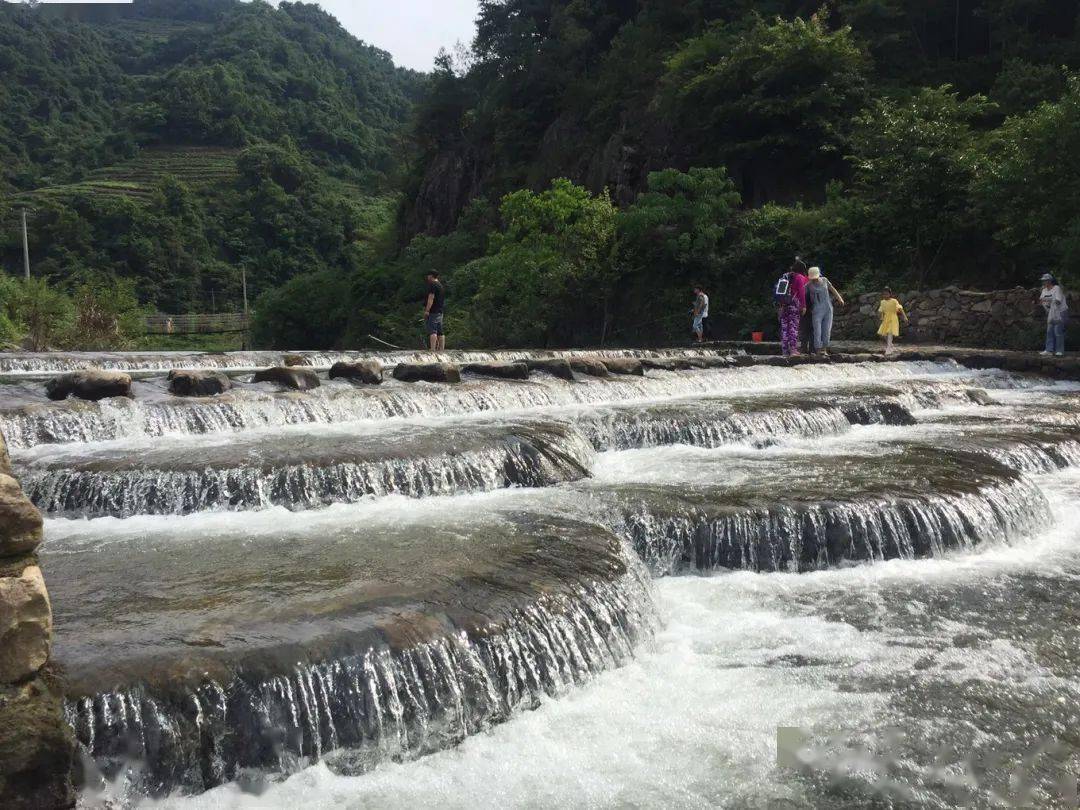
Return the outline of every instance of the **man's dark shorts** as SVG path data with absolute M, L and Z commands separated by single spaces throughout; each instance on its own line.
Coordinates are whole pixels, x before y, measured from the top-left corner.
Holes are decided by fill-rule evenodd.
M 443 313 L 437 313 L 426 316 L 425 321 L 426 333 L 429 335 L 443 335 Z

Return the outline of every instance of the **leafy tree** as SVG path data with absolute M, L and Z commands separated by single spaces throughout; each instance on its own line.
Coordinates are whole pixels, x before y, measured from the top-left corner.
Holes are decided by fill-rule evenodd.
M 252 336 L 257 344 L 273 348 L 331 348 L 345 330 L 349 315 L 349 293 L 347 281 L 343 276 L 329 269 L 295 276 L 282 286 L 264 293 L 256 302 Z
M 1011 118 L 989 135 L 978 155 L 973 180 L 973 192 L 980 217 L 991 224 L 996 242 L 1012 258 L 1015 278 L 1030 278 L 1043 268 L 1080 278 L 1080 166 L 1075 158 L 1080 152 L 1080 75 L 1068 79 L 1067 90 L 1058 103 L 1044 103 L 1026 115 Z
M 812 178 L 822 183 L 840 170 L 850 117 L 861 108 L 866 92 L 867 57 L 848 29 L 830 32 L 821 18 L 753 22 L 747 30 L 741 25 L 717 25 L 699 37 L 687 40 L 669 61 L 664 96 L 697 152 L 714 162 L 729 165 L 742 184 L 744 197 L 754 202 L 791 195 L 795 189 L 784 187 L 790 178 L 798 178 L 800 185 Z
M 25 346 L 34 351 L 63 347 L 69 336 L 73 314 L 73 307 L 70 298 L 60 291 L 51 287 L 45 279 L 32 278 L 16 283 L 11 291 L 7 306 L 9 320 L 22 337 Z
M 617 212 L 607 195 L 594 196 L 564 179 L 558 179 L 545 192 L 518 191 L 504 198 L 501 206 L 502 228 L 492 236 L 489 254 L 468 264 L 459 275 L 459 290 L 471 294 L 470 313 L 477 334 L 487 345 L 556 345 L 582 341 L 604 341 L 614 281 L 613 260 Z
M 0 346 L 14 346 L 21 337 L 20 331 L 17 325 L 18 318 L 17 305 L 20 292 L 19 283 L 11 277 L 0 275 Z
M 941 279 L 943 260 L 972 248 L 968 190 L 972 168 L 969 156 L 974 144 L 973 123 L 988 110 L 984 97 L 961 98 L 948 87 L 924 88 L 907 100 L 882 99 L 858 117 L 851 149 L 856 194 L 872 207 L 881 253 L 878 258 L 882 265 L 906 274 L 919 286 Z
M 740 197 L 724 169 L 694 168 L 685 173 L 672 169 L 651 173 L 648 180 L 648 190 L 640 195 L 635 203 L 618 216 L 619 245 L 618 252 L 621 271 L 619 305 L 619 334 L 625 340 L 674 335 L 673 318 L 683 323 L 682 311 L 691 283 L 699 282 L 710 288 L 723 282 L 716 272 L 719 258 L 731 233 Z

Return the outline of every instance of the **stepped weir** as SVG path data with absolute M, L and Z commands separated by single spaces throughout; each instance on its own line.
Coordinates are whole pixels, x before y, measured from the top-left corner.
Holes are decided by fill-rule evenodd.
M 743 657 L 711 668 L 711 679 L 745 667 L 747 690 L 782 666 L 816 660 L 781 634 L 792 617 L 809 636 L 831 622 L 886 636 L 895 617 L 873 600 L 907 571 L 949 572 L 1022 549 L 1062 522 L 1063 482 L 1080 466 L 1080 385 L 939 353 L 887 362 L 865 354 L 811 362 L 706 349 L 591 352 L 450 352 L 432 370 L 430 355 L 406 353 L 0 354 L 0 431 L 8 442 L 11 474 L 44 519 L 37 559 L 51 595 L 51 660 L 12 680 L 37 683 L 53 717 L 51 775 L 16 776 L 0 729 L 0 797 L 48 783 L 69 805 L 68 777 L 83 797 L 129 807 L 153 798 L 268 796 L 266 807 L 289 803 L 290 777 L 347 779 L 361 793 L 414 762 L 452 769 L 440 752 L 481 748 L 536 733 L 529 719 L 573 710 L 588 728 L 591 702 L 615 690 L 666 697 L 649 663 L 673 655 L 684 664 L 729 648 Z M 217 392 L 173 393 L 168 372 L 181 369 L 224 375 Z M 86 377 L 78 396 L 50 401 L 49 380 L 74 371 Z M 764 618 L 778 633 L 753 647 L 731 634 Z M 725 625 L 726 639 L 680 647 L 673 638 Z M 853 695 L 894 688 L 850 666 Z M 29 569 L 9 563 L 0 542 L 0 621 L 6 585 Z M 365 363 L 367 382 L 327 373 L 335 363 Z M 94 395 L 98 369 L 127 396 Z M 869 577 L 876 592 L 848 604 Z M 919 590 L 913 616 L 936 597 Z M 877 657 L 897 654 L 884 637 Z

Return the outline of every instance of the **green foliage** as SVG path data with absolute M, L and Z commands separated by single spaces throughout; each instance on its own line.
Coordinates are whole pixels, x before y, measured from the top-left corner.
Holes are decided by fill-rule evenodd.
M 74 292 L 73 301 L 74 316 L 70 334 L 66 340 L 67 344 L 86 350 L 119 350 L 131 348 L 142 332 L 145 316 L 150 313 L 137 302 L 134 281 L 96 275 L 88 275 L 79 280 Z
M 923 89 L 903 102 L 884 98 L 858 117 L 850 158 L 854 168 L 856 189 L 860 198 L 871 205 L 878 243 L 882 250 L 880 261 L 909 277 L 918 287 L 940 280 L 941 259 L 971 246 L 968 193 L 972 169 L 970 158 L 974 143 L 973 123 L 988 110 L 982 96 L 961 100 L 949 87 Z
M 1044 103 L 1026 115 L 1010 118 L 986 139 L 984 150 L 978 156 L 973 184 L 978 214 L 991 224 L 997 244 L 1026 270 L 1045 269 L 1080 280 L 1080 166 L 1075 158 L 1080 152 L 1080 75 L 1068 80 L 1067 91 L 1058 103 Z
M 767 22 L 756 18 L 750 25 L 715 25 L 701 36 L 688 39 L 670 59 L 660 98 L 678 122 L 684 138 L 699 157 L 709 163 L 727 164 L 743 181 L 744 196 L 755 202 L 794 196 L 811 181 L 836 175 L 852 118 L 864 103 L 869 60 L 849 28 L 830 32 L 821 17 Z
M 0 264 L 13 273 L 22 267 L 19 209 L 28 207 L 32 272 L 68 289 L 85 273 L 104 273 L 128 282 L 141 303 L 174 313 L 241 308 L 241 273 L 245 271 L 251 300 L 299 275 L 335 273 L 347 278 L 376 252 L 388 250 L 398 175 L 409 148 L 403 136 L 421 79 L 394 67 L 387 54 L 353 38 L 331 17 L 312 5 L 221 0 L 141 0 L 130 8 L 53 13 L 48 9 L 0 3 Z
M 349 292 L 346 279 L 332 271 L 324 270 L 295 276 L 282 286 L 268 292 L 259 298 L 255 308 L 256 314 L 252 330 L 252 336 L 257 345 L 279 348 L 323 348 L 332 346 L 345 329 L 349 318 Z
M 5 306 L 8 322 L 13 326 L 16 336 L 27 348 L 37 351 L 63 347 L 70 333 L 74 311 L 74 307 L 69 297 L 62 292 L 52 287 L 43 279 L 34 278 L 24 281 L 8 282 L 4 291 L 6 296 Z
M 19 283 L 12 278 L 4 275 L 0 275 L 0 346 L 14 346 L 20 338 L 21 334 L 18 325 L 17 303 L 20 293 Z
M 489 254 L 466 265 L 458 279 L 459 291 L 471 296 L 468 309 L 476 335 L 485 345 L 540 346 L 578 342 L 603 341 L 608 327 L 610 299 L 614 282 L 613 261 L 616 227 L 616 210 L 607 195 L 594 196 L 564 179 L 556 179 L 549 190 L 539 193 L 524 190 L 505 196 L 501 206 L 502 228 L 492 235 Z
M 692 168 L 686 174 L 671 169 L 649 174 L 647 191 L 619 216 L 619 263 L 622 276 L 619 284 L 617 334 L 620 339 L 630 341 L 671 339 L 682 332 L 684 304 L 693 283 L 702 283 L 709 289 L 722 281 L 717 272 L 719 259 L 733 230 L 740 197 L 724 169 Z
M 1038 0 L 988 0 L 950 5 L 917 0 L 691 0 L 481 0 L 473 51 L 441 56 L 427 78 L 394 68 L 388 55 L 351 37 L 317 5 L 216 0 L 139 0 L 132 7 L 36 8 L 0 3 L 0 261 L 9 273 L 21 272 L 20 208 L 30 207 L 31 286 L 0 277 L 0 341 L 29 340 L 36 345 L 130 345 L 138 304 L 173 312 L 239 309 L 245 277 L 258 343 L 283 348 L 364 345 L 370 335 L 403 346 L 419 346 L 423 272 L 438 268 L 447 289 L 447 324 L 451 345 L 564 345 L 572 343 L 668 341 L 685 335 L 691 281 L 710 291 L 713 328 L 733 335 L 771 324 L 771 284 L 799 253 L 847 291 L 956 282 L 987 288 L 1028 282 L 1044 268 L 1080 280 L 1080 141 L 1080 51 L 1075 4 Z
M 147 310 L 138 303 L 133 281 L 92 273 L 84 273 L 75 281 L 71 294 L 52 285 L 45 278 L 17 279 L 0 275 L 0 341 L 12 344 L 20 343 L 33 350 L 72 348 L 91 350 L 119 350 L 131 348 L 143 330 L 143 323 Z

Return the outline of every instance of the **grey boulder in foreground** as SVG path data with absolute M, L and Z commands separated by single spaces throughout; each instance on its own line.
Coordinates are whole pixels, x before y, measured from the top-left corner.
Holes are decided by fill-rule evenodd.
M 630 375 L 643 376 L 644 372 L 644 367 L 642 361 L 636 358 L 605 358 L 602 363 L 608 372 L 612 374 L 623 375 Z

